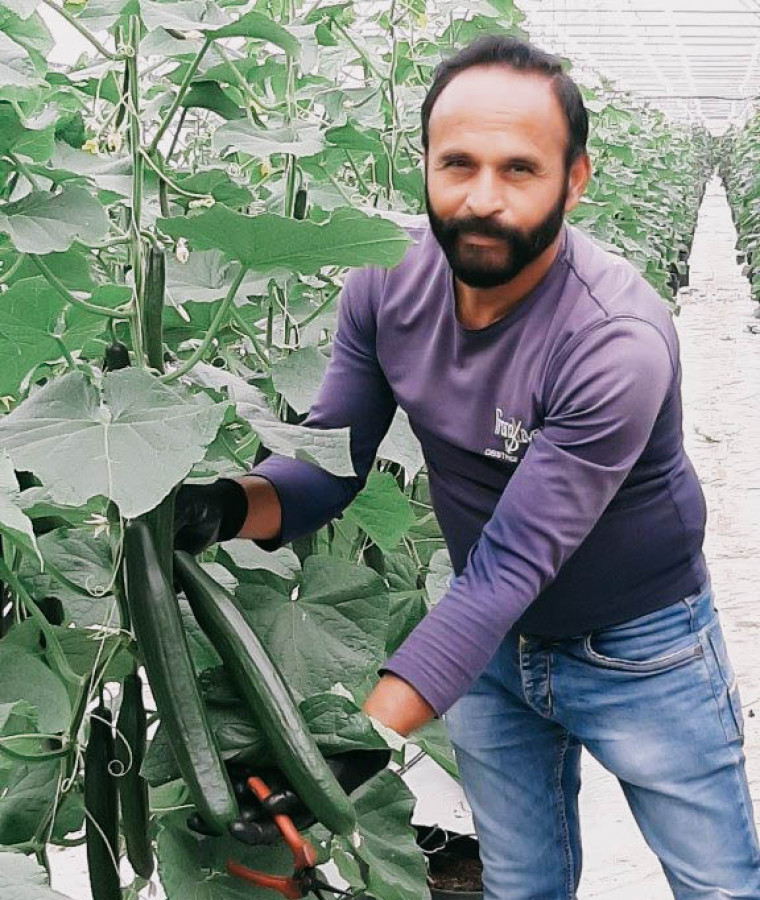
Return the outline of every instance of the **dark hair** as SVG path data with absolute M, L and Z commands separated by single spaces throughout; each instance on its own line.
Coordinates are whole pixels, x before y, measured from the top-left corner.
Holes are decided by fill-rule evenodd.
M 586 152 L 586 144 L 588 136 L 588 115 L 578 86 L 564 71 L 559 57 L 548 53 L 527 42 L 512 37 L 500 35 L 487 35 L 477 39 L 457 53 L 443 60 L 435 70 L 432 84 L 423 102 L 421 111 L 422 125 L 422 143 L 426 152 L 429 146 L 429 121 L 433 106 L 443 90 L 458 74 L 472 67 L 501 65 L 522 72 L 543 74 L 551 80 L 557 98 L 565 114 L 568 123 L 569 141 L 564 160 L 568 169 L 574 160 Z

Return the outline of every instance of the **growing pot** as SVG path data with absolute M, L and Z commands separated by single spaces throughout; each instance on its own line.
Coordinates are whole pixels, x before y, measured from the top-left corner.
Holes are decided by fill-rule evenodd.
M 415 826 L 417 833 L 417 843 L 427 857 L 429 869 L 429 884 L 432 900 L 483 900 L 482 871 L 477 838 L 473 835 L 462 835 L 434 826 L 420 826 Z

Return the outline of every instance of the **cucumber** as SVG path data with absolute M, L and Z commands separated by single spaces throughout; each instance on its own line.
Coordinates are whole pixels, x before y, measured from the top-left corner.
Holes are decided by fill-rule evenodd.
M 127 856 L 134 871 L 145 879 L 150 879 L 154 869 L 154 861 L 149 833 L 149 808 L 148 785 L 139 773 L 145 755 L 146 745 L 146 718 L 142 695 L 142 680 L 136 671 L 125 677 L 119 714 L 117 721 L 117 729 L 123 737 L 116 744 L 117 756 L 124 768 L 124 774 L 119 777 L 118 782 L 122 827 L 125 839 Z
M 119 852 L 118 839 L 118 794 L 114 776 L 109 772 L 109 765 L 114 759 L 114 743 L 111 726 L 111 713 L 101 702 L 90 721 L 90 734 L 84 758 L 84 802 L 87 815 L 85 827 L 89 879 L 93 900 L 122 900 L 118 867 Z
M 211 832 L 222 835 L 238 816 L 237 801 L 206 715 L 190 655 L 175 592 L 162 567 L 147 523 L 136 518 L 125 526 L 124 545 L 127 600 L 133 627 L 153 695 L 179 768 L 186 782 L 192 800 Z
M 119 370 L 131 366 L 129 351 L 126 345 L 122 342 L 116 340 L 106 347 L 102 367 L 104 372 Z
M 163 345 L 163 319 L 165 284 L 165 252 L 152 246 L 147 251 L 146 269 L 144 287 L 144 298 L 142 323 L 143 341 L 148 364 L 162 373 L 164 372 Z
M 297 220 L 302 220 L 305 218 L 307 205 L 307 190 L 302 187 L 297 190 L 294 200 L 293 218 Z
M 326 763 L 306 725 L 280 673 L 243 615 L 235 598 L 219 585 L 202 569 L 193 556 L 183 551 L 176 551 L 174 569 L 199 624 L 211 641 L 222 659 L 225 667 L 265 734 L 277 764 L 287 777 L 299 797 L 317 819 L 334 834 L 349 835 L 357 825 L 354 806 Z

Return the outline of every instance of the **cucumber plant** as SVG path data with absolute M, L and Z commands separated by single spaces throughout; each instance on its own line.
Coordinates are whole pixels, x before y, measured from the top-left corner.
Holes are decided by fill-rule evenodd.
M 301 425 L 328 361 L 340 286 L 350 266 L 396 266 L 410 244 L 403 217 L 425 215 L 418 112 L 437 63 L 481 34 L 496 31 L 527 37 L 521 12 L 511 0 L 475 0 L 465 12 L 454 1 L 390 0 L 379 9 L 284 0 L 233 3 L 216 0 L 0 0 L 3 77 L 0 87 L 0 478 L 0 869 L 42 895 L 49 846 L 97 845 L 85 824 L 96 803 L 86 760 L 110 744 L 97 723 L 114 721 L 111 776 L 122 799 L 118 822 L 135 878 L 122 886 L 130 897 L 148 896 L 157 876 L 170 900 L 195 895 L 199 884 L 218 900 L 240 896 L 224 865 L 229 856 L 256 868 L 287 866 L 279 848 L 246 848 L 225 836 L 199 837 L 186 828 L 189 811 L 210 801 L 220 832 L 234 810 L 218 760 L 266 764 L 315 746 L 325 755 L 349 748 L 399 746 L 360 711 L 378 669 L 445 589 L 451 568 L 432 509 L 421 453 L 403 414 L 395 419 L 364 490 L 341 518 L 291 547 L 268 555 L 249 542 L 228 542 L 204 554 L 202 566 L 228 592 L 274 662 L 306 727 L 299 746 L 275 748 L 241 701 L 240 690 L 183 596 L 172 613 L 171 502 L 181 481 L 241 475 L 270 451 L 307 459 L 339 475 L 352 475 L 347 433 L 316 434 Z M 589 92 L 595 178 L 573 221 L 634 260 L 669 303 L 683 269 L 711 156 L 705 134 L 680 131 L 653 112 L 607 91 Z M 347 837 L 349 814 L 337 793 L 326 810 L 336 834 L 315 826 L 310 835 L 357 891 L 409 900 L 426 897 L 425 863 L 409 824 L 415 800 L 397 773 L 384 772 L 353 796 L 357 830 Z M 167 693 L 198 683 L 190 702 L 214 765 L 213 797 L 178 735 L 187 724 L 140 705 L 137 672 L 163 666 L 130 597 L 146 576 L 123 553 L 148 531 L 152 534 L 169 628 L 186 635 L 185 684 L 165 685 L 173 670 L 157 668 Z M 52 62 L 51 15 L 78 30 L 89 51 L 67 67 Z M 453 775 L 457 765 L 439 721 L 409 739 Z M 98 873 L 110 894 L 119 889 L 106 865 L 121 850 L 108 827 L 109 858 L 96 848 Z M 381 855 L 392 841 L 393 860 Z

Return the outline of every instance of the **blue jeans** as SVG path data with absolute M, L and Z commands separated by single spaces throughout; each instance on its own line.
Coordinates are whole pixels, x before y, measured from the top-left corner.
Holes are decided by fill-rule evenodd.
M 484 869 L 485 900 L 575 900 L 581 873 L 582 857 L 578 812 L 581 746 L 617 777 L 642 834 L 659 859 L 676 900 L 714 900 L 729 898 L 760 900 L 760 851 L 745 771 L 744 724 L 736 678 L 727 653 L 710 586 L 661 610 L 619 625 L 560 640 L 510 633 L 471 690 L 453 705 L 445 716 L 477 832 Z

